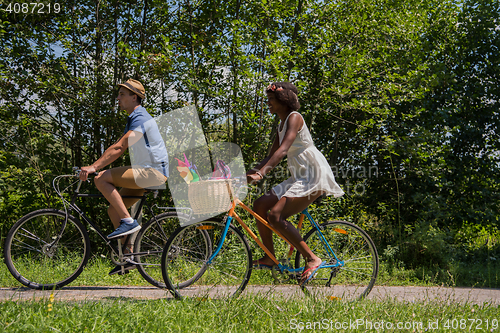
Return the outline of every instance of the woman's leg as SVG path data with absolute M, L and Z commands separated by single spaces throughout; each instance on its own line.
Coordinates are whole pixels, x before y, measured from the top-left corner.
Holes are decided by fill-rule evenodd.
M 297 230 L 293 224 L 285 220 L 291 216 L 301 212 L 305 209 L 323 193 L 318 193 L 312 196 L 292 198 L 282 197 L 272 208 L 268 214 L 268 220 L 273 227 L 291 242 L 296 249 L 300 252 L 307 261 L 304 272 L 311 268 L 312 268 L 321 264 L 321 259 L 314 254 L 303 240 L 298 229 Z M 302 276 L 304 280 L 313 272 L 310 270 Z
M 267 215 L 269 210 L 278 202 L 277 196 L 271 191 L 270 191 L 254 201 L 253 208 L 254 212 L 255 212 L 264 219 L 268 221 Z M 274 255 L 273 235 L 273 231 L 267 227 L 258 220 L 256 220 L 258 230 L 262 241 L 265 247 Z M 254 264 L 259 264 L 259 263 L 271 266 L 275 264 L 269 256 L 266 253 L 263 258 L 254 261 Z

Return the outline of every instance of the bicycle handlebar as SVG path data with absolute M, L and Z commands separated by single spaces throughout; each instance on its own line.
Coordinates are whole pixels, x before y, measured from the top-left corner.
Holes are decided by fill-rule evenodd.
M 240 192 L 244 191 L 244 189 L 248 188 L 248 185 L 246 180 L 246 176 L 238 176 L 234 177 L 229 178 L 234 181 L 233 184 L 234 191 L 233 194 L 235 194 L 236 198 L 240 196 Z
M 79 177 L 81 170 L 79 167 L 75 166 L 72 168 L 75 173 L 74 177 Z M 78 185 L 75 191 L 77 193 L 79 193 L 80 188 L 83 182 L 80 178 Z M 98 172 L 88 173 L 88 177 L 93 176 L 95 177 L 96 176 L 99 174 Z
M 71 169 L 75 172 L 75 176 L 78 177 L 79 177 L 79 175 L 81 171 L 81 169 L 79 167 L 75 166 Z M 94 173 L 89 173 L 88 177 L 89 176 L 96 176 L 100 173 L 98 172 L 92 172 Z
M 59 186 L 60 180 L 63 178 L 68 178 L 79 177 L 81 169 L 76 166 L 72 168 L 72 169 L 74 173 L 72 174 L 68 174 L 56 176 L 53 180 L 52 183 L 54 189 L 58 195 L 63 201 L 65 200 L 62 195 L 62 193 L 66 192 L 71 186 L 77 183 L 78 183 L 77 187 L 75 191 L 76 192 L 78 193 L 80 189 L 81 185 L 83 181 L 79 179 L 70 185 L 65 188 L 61 190 Z M 100 173 L 96 172 L 90 174 L 87 176 L 96 176 Z

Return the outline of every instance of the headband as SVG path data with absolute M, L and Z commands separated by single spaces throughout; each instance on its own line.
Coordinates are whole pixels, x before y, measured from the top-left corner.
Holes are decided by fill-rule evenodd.
M 281 87 L 278 87 L 274 84 L 270 84 L 266 89 L 266 91 L 271 91 L 273 92 L 285 90 Z M 290 90 L 292 93 L 295 100 L 296 101 L 298 102 L 298 97 L 293 90 Z

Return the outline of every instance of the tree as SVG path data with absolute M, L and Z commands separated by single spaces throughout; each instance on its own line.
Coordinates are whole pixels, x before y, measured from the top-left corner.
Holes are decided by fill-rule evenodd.
M 450 249 L 468 255 L 461 243 L 476 229 L 488 235 L 498 234 L 498 139 L 499 4 L 494 1 L 400 1 L 376 0 L 319 1 L 209 0 L 68 1 L 59 14 L 42 16 L 0 12 L 0 36 L 5 50 L 0 57 L 0 120 L 7 131 L 0 134 L 1 210 L 2 223 L 10 224 L 28 210 L 52 202 L 50 180 L 54 175 L 69 172 L 72 166 L 91 163 L 122 134 L 125 115 L 115 108 L 116 85 L 131 77 L 142 80 L 148 94 L 144 104 L 154 116 L 187 104 L 196 104 L 208 141 L 231 141 L 241 145 L 248 168 L 268 153 L 278 121 L 266 112 L 265 88 L 271 81 L 293 81 L 300 89 L 301 112 L 315 139 L 315 143 L 326 156 L 348 195 L 332 204 L 334 211 L 321 211 L 322 218 L 345 217 L 369 229 L 382 254 L 398 249 L 398 258 L 409 265 L 444 264 L 451 255 Z M 288 176 L 278 171 L 263 186 L 263 190 Z M 93 217 L 107 218 L 102 207 L 87 207 Z M 128 163 L 124 157 L 113 165 Z

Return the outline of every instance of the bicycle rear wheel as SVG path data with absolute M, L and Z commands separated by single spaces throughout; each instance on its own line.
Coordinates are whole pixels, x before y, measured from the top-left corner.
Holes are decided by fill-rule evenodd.
M 226 297 L 237 296 L 243 291 L 247 284 L 251 274 L 252 264 L 252 256 L 249 245 L 242 233 L 231 225 L 229 227 L 223 245 L 215 258 L 209 262 L 212 253 L 218 248 L 225 229 L 225 223 L 215 220 L 210 220 L 177 229 L 168 241 L 164 249 L 162 257 L 162 274 L 168 288 L 177 299 L 185 296 L 199 298 Z M 205 233 L 209 235 L 211 250 L 207 253 L 207 248 L 204 243 Z M 183 286 L 183 282 L 190 279 L 192 284 L 187 287 Z M 204 275 L 191 278 L 200 271 L 204 271 Z
M 15 223 L 6 237 L 4 249 L 4 260 L 9 270 L 14 277 L 25 286 L 35 289 L 55 289 L 60 288 L 76 279 L 81 273 L 88 260 L 90 253 L 90 243 L 88 234 L 81 223 L 74 217 L 69 215 L 65 227 L 63 228 L 66 217 L 65 212 L 54 209 L 42 209 L 28 214 Z
M 302 287 L 304 292 L 337 299 L 350 301 L 364 298 L 371 290 L 378 274 L 379 264 L 377 251 L 371 238 L 359 227 L 351 223 L 343 221 L 331 221 L 320 225 L 321 233 L 316 229 L 309 231 L 303 239 L 313 252 L 324 261 L 331 265 L 338 263 L 328 250 L 328 245 L 342 263 L 338 267 L 318 269 L 315 277 Z M 301 254 L 297 253 L 295 261 L 296 268 L 305 266 L 305 261 Z M 328 244 L 323 241 L 321 234 Z
M 163 250 L 171 234 L 179 227 L 182 220 L 186 221 L 189 217 L 184 214 L 179 214 L 176 212 L 165 212 L 154 217 L 143 226 L 139 232 L 135 241 L 134 252 L 139 254 L 134 255 L 134 260 L 141 264 L 136 267 L 146 281 L 159 288 L 166 288 L 162 275 L 161 266 L 161 259 Z M 210 240 L 206 232 L 202 233 L 200 240 L 203 241 L 199 248 L 206 248 L 205 257 L 211 252 L 210 244 Z M 203 269 L 195 274 L 189 279 L 180 284 L 180 287 L 184 287 L 190 284 L 192 279 L 195 279 L 204 273 Z

